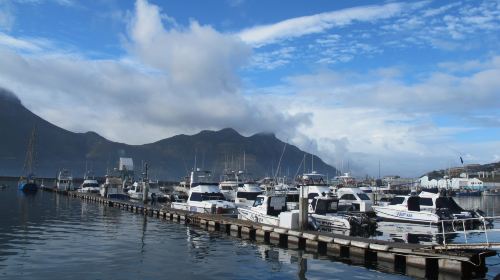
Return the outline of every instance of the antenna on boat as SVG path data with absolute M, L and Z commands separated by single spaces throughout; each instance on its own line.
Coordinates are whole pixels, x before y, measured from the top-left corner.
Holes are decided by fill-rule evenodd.
M 379 160 L 378 163 L 378 179 L 380 179 L 381 175 L 380 158 Z
M 197 159 L 197 149 L 195 149 L 194 165 L 193 171 L 196 171 Z
M 280 160 L 279 160 L 275 175 L 274 177 L 277 178 L 280 167 L 281 162 L 286 149 L 287 144 L 285 141 L 284 149 L 283 147 L 282 153 L 280 157 Z
M 311 155 L 311 173 L 314 172 L 314 156 L 312 152 Z
M 246 153 L 244 149 L 243 162 L 243 171 L 246 172 Z

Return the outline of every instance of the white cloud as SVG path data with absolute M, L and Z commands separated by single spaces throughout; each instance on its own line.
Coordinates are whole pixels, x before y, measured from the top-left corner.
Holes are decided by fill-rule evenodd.
M 110 139 L 130 143 L 145 143 L 180 133 L 193 133 L 203 129 L 218 129 L 232 126 L 245 134 L 263 131 L 282 131 L 292 134 L 297 124 L 308 120 L 306 115 L 291 116 L 274 109 L 271 104 L 257 105 L 243 96 L 240 90 L 240 79 L 235 73 L 248 62 L 252 50 L 238 38 L 232 35 L 222 34 L 210 27 L 193 22 L 187 27 L 164 28 L 163 21 L 164 16 L 158 7 L 142 0 L 138 0 L 133 18 L 130 22 L 127 47 L 132 57 L 115 60 L 91 60 L 77 53 L 61 52 L 55 49 L 47 49 L 31 41 L 8 37 L 4 40 L 11 50 L 0 49 L 0 85 L 14 91 L 28 107 L 48 120 L 66 128 L 80 131 L 95 130 Z M 25 52 L 32 50 L 34 55 Z
M 0 30 L 4 29 L 2 30 L 10 31 L 15 21 L 15 18 L 13 14 L 13 10 L 12 6 L 9 1 L 0 0 Z
M 500 106 L 498 88 L 500 88 L 500 66 L 498 56 L 484 61 L 476 61 L 473 68 L 455 75 L 449 72 L 437 72 L 412 83 L 402 81 L 405 76 L 403 70 L 395 67 L 370 70 L 365 72 L 337 72 L 329 70 L 322 70 L 310 75 L 300 75 L 287 78 L 282 86 L 261 91 L 272 93 L 259 96 L 260 100 L 280 104 L 288 114 L 311 113 L 311 121 L 309 125 L 301 125 L 291 141 L 322 156 L 328 162 L 340 166 L 343 161 L 345 170 L 349 160 L 351 169 L 358 177 L 366 174 L 377 175 L 378 161 L 382 160 L 383 174 L 397 174 L 407 176 L 417 176 L 434 168 L 443 168 L 458 158 L 457 151 L 470 155 L 470 162 L 488 163 L 496 160 L 489 151 L 500 149 L 500 141 L 480 141 L 473 145 L 466 141 L 461 141 L 460 137 L 482 133 L 489 129 L 499 129 L 499 115 L 497 110 Z M 453 120 L 448 124 L 438 123 L 441 117 Z M 491 150 L 482 149 L 480 143 L 485 143 Z
M 297 54 L 295 53 L 296 49 L 295 47 L 284 47 L 273 51 L 257 53 L 252 56 L 249 67 L 251 68 L 258 69 L 272 70 L 285 65 L 289 63 L 294 60 L 297 60 Z
M 277 23 L 266 25 L 262 25 L 243 30 L 238 35 L 244 41 L 255 46 L 260 46 L 291 38 L 299 37 L 310 34 L 321 33 L 333 27 L 345 26 L 355 22 L 372 22 L 381 19 L 389 18 L 399 13 L 405 9 L 409 9 L 414 6 L 401 3 L 390 3 L 382 5 L 364 6 L 351 8 L 335 11 L 289 19 Z

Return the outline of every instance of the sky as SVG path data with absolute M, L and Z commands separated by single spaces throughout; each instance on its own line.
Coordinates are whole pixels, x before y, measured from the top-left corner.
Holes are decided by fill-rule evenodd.
M 273 132 L 281 139 L 319 156 L 329 164 L 360 177 L 365 175 L 378 176 L 380 163 L 381 175 L 418 176 L 430 170 L 459 166 L 461 156 L 465 163 L 500 162 L 500 1 L 270 1 L 229 0 L 209 1 L 102 0 L 90 1 L 62 0 L 0 0 L 0 86 L 15 93 L 26 107 L 43 118 L 61 127 L 76 132 L 94 131 L 111 140 L 132 144 L 145 144 L 181 133 L 193 134 L 206 129 L 216 130 L 231 127 L 248 136 L 260 132 Z

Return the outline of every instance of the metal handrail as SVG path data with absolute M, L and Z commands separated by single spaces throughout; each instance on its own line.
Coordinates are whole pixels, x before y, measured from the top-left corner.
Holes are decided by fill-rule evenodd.
M 488 231 L 493 232 L 500 232 L 500 229 L 488 229 L 486 223 L 487 220 L 495 220 L 500 219 L 500 216 L 493 216 L 489 217 L 469 218 L 453 219 L 441 220 L 441 233 L 443 237 L 443 244 L 446 249 L 447 244 L 446 241 L 446 235 L 451 234 L 464 233 L 465 243 L 469 244 L 467 236 L 467 233 L 484 233 L 485 237 L 486 243 L 480 243 L 482 244 L 486 244 L 487 247 L 490 247 L 490 241 L 488 235 Z M 477 221 L 482 222 L 483 228 L 477 230 L 471 229 L 473 230 L 467 230 L 465 224 L 466 221 Z M 447 232 L 446 231 L 445 223 L 452 222 L 451 224 L 453 231 Z M 463 226 L 462 230 L 457 230 L 455 227 L 455 222 L 462 222 L 462 226 Z

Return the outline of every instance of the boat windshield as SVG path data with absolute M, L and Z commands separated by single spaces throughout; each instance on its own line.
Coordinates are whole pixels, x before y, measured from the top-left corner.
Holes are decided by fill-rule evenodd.
M 370 200 L 370 198 L 364 193 L 357 193 L 357 196 L 362 200 Z
M 257 197 L 255 200 L 253 205 L 254 207 L 262 205 L 264 200 L 264 197 Z
M 199 201 L 218 200 L 226 200 L 223 194 L 215 192 L 211 193 L 205 192 L 207 193 L 201 193 L 193 192 L 191 195 L 190 200 L 193 201 Z
M 404 197 L 394 197 L 390 203 L 390 205 L 398 205 L 403 203 L 405 199 Z
M 315 212 L 315 213 L 320 215 L 324 215 L 328 213 L 336 213 L 338 209 L 338 201 L 336 200 L 327 200 L 321 199 L 316 201 Z
M 255 200 L 258 195 L 262 194 L 262 192 L 260 191 L 258 192 L 237 192 L 237 198 L 243 198 L 249 200 Z
M 87 183 L 82 186 L 84 187 L 95 187 L 93 188 L 98 187 L 100 186 L 96 183 Z

